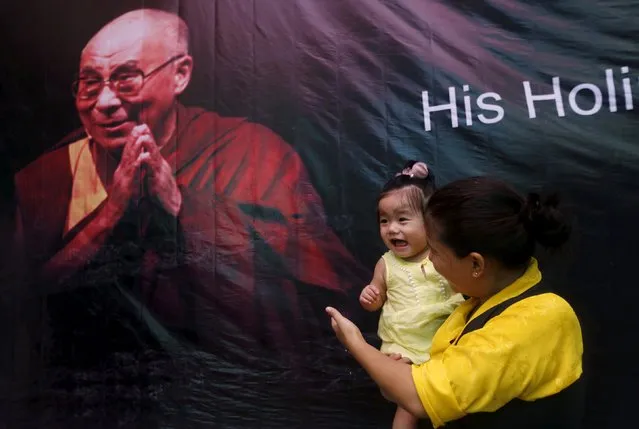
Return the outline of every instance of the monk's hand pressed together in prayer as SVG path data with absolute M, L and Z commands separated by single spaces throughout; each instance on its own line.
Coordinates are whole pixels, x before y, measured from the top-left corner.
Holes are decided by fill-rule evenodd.
M 123 150 L 121 160 L 114 174 L 113 184 L 109 196 L 109 202 L 118 218 L 123 214 L 131 200 L 137 199 L 140 195 L 140 185 L 143 175 L 147 178 L 147 189 L 150 196 L 156 199 L 167 213 L 177 217 L 182 201 L 182 196 L 172 172 L 171 167 L 162 155 L 149 128 L 145 123 L 134 127 Z
M 142 150 L 141 140 L 137 138 L 138 133 L 134 129 L 123 149 L 122 156 L 113 176 L 113 182 L 109 193 L 108 204 L 110 208 L 113 208 L 118 217 L 121 217 L 131 200 L 139 198 L 140 194 L 140 181 L 141 177 L 140 170 Z
M 182 204 L 182 196 L 175 179 L 171 166 L 161 154 L 158 146 L 148 126 L 144 124 L 134 128 L 132 132 L 136 139 L 137 143 L 142 149 L 138 159 L 146 174 L 149 194 L 159 202 L 166 212 L 176 217 Z

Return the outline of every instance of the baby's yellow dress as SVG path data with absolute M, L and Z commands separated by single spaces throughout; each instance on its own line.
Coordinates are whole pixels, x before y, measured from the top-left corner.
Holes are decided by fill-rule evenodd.
M 385 263 L 385 278 L 387 290 L 387 299 L 383 306 L 379 322 L 378 334 L 382 342 L 380 350 L 385 354 L 398 353 L 409 359 L 415 364 L 420 364 L 430 359 L 430 350 L 434 334 L 456 307 L 464 301 L 463 295 L 453 292 L 446 280 L 436 272 L 428 257 L 418 262 L 409 262 L 398 257 L 389 250 L 382 257 Z

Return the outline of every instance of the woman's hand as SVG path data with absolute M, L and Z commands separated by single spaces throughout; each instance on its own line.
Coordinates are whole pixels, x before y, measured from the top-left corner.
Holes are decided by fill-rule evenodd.
M 339 341 L 349 350 L 358 343 L 365 342 L 361 332 L 357 326 L 338 311 L 331 307 L 327 307 L 326 312 L 331 318 L 331 325 Z
M 387 354 L 388 357 L 395 361 L 402 362 L 400 363 L 411 364 L 412 366 L 412 361 L 398 353 L 390 353 L 392 354 Z

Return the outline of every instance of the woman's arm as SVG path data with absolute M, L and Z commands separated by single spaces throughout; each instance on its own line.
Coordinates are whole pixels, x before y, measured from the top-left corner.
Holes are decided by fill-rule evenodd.
M 348 347 L 349 351 L 388 397 L 391 400 L 415 416 L 421 418 L 427 417 L 426 413 L 419 398 L 412 376 L 411 365 L 395 360 L 385 355 L 362 339 L 362 341 Z
M 426 417 L 426 413 L 422 405 L 412 378 L 412 366 L 395 360 L 379 351 L 367 343 L 363 337 L 360 330 L 349 320 L 343 316 L 335 308 L 329 307 L 325 309 L 331 318 L 331 324 L 339 339 L 358 362 L 391 400 L 417 417 Z

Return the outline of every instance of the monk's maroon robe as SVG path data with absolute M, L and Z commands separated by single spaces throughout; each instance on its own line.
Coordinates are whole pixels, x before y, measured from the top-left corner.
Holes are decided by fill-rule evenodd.
M 155 200 L 145 197 L 132 203 L 124 218 L 99 240 L 88 244 L 94 248 L 88 261 L 74 257 L 74 239 L 89 234 L 104 207 L 104 203 L 64 234 L 72 186 L 72 171 L 66 146 L 86 136 L 78 132 L 19 172 L 15 178 L 20 219 L 19 246 L 26 250 L 29 283 L 36 296 L 48 296 L 48 319 L 42 322 L 52 330 L 51 353 L 62 361 L 77 357 L 82 340 L 88 342 L 91 356 L 133 347 L 146 341 L 139 325 L 152 326 L 155 321 L 178 339 L 188 338 L 205 349 L 255 347 L 278 351 L 295 350 L 304 353 L 304 345 L 326 338 L 324 304 L 357 305 L 354 296 L 369 274 L 362 270 L 327 225 L 321 201 L 310 182 L 300 158 L 293 149 L 267 128 L 239 118 L 225 118 L 200 108 L 178 106 L 177 131 L 161 152 L 172 167 L 183 197 L 182 208 L 176 219 L 164 212 Z M 102 168 L 99 147 L 94 146 L 97 168 Z M 150 327 L 149 339 L 157 340 L 157 329 Z

